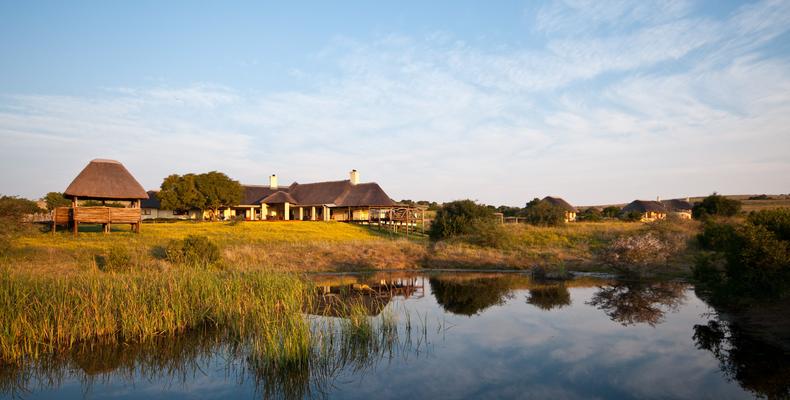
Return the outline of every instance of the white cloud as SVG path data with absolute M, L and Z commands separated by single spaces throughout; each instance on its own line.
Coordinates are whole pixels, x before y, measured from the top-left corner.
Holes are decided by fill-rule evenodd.
M 447 33 L 422 39 L 394 34 L 365 44 L 348 38 L 334 39 L 316 59 L 332 72 L 299 71 L 305 89 L 274 92 L 257 92 L 204 83 L 187 86 L 112 89 L 93 97 L 40 95 L 32 96 L 6 95 L 0 102 L 1 167 L 26 169 L 22 174 L 3 174 L 0 185 L 6 192 L 35 196 L 65 187 L 86 161 L 94 157 L 115 157 L 126 163 L 147 188 L 157 187 L 166 174 L 219 169 L 246 183 L 260 183 L 274 171 L 285 181 L 340 179 L 353 167 L 362 171 L 364 179 L 378 180 L 393 197 L 444 200 L 468 197 L 491 203 L 522 204 L 527 199 L 548 194 L 560 195 L 577 204 L 624 202 L 632 199 L 705 194 L 709 192 L 779 192 L 790 183 L 790 164 L 781 152 L 790 145 L 786 129 L 790 120 L 790 64 L 785 56 L 766 54 L 762 45 L 788 31 L 786 2 L 765 2 L 745 7 L 720 20 L 695 16 L 687 3 L 595 5 L 589 16 L 582 15 L 588 4 L 572 2 L 541 14 L 546 33 L 570 23 L 592 27 L 584 31 L 566 29 L 549 39 L 542 50 L 501 47 L 485 48 L 455 41 Z M 631 22 L 628 29 L 597 30 L 624 20 Z M 659 17 L 653 7 L 670 7 Z M 52 161 L 64 169 L 51 170 Z

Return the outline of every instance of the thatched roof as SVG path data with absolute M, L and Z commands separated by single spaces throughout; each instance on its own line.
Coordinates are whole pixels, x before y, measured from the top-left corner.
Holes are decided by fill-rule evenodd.
M 272 189 L 268 186 L 256 185 L 243 185 L 244 196 L 242 200 L 241 205 L 256 205 L 260 204 L 263 199 L 273 194 L 279 190 L 277 189 Z M 283 190 L 287 191 L 287 189 L 278 189 Z
M 341 198 L 337 199 L 335 203 L 339 206 L 348 206 L 352 207 L 357 206 L 392 206 L 396 204 L 381 188 L 377 183 L 359 183 L 361 184 L 351 185 Z
M 272 194 L 272 195 L 268 196 L 261 201 L 261 203 L 270 204 L 277 204 L 284 203 L 289 202 L 287 203 L 297 204 L 297 202 L 290 194 L 283 191 L 276 191 L 278 192 Z
M 561 198 L 557 197 L 547 196 L 540 201 L 549 203 L 553 206 L 558 207 L 565 211 L 577 213 L 577 209 Z
M 666 209 L 671 212 L 690 212 L 692 209 L 692 205 L 689 201 L 682 199 L 671 199 L 667 200 L 660 201 Z
M 148 195 L 143 188 L 120 162 L 114 160 L 96 159 L 90 162 L 71 183 L 64 192 L 64 196 L 68 198 L 77 197 L 83 199 L 107 199 L 124 200 L 147 199 Z
M 666 209 L 663 204 L 657 201 L 653 201 L 635 200 L 624 207 L 622 210 L 623 213 L 636 212 L 642 213 L 651 212 L 655 212 L 666 213 Z
M 141 200 L 141 208 L 161 209 L 160 201 L 157 196 L 158 191 L 147 191 L 148 199 Z
M 291 185 L 291 192 L 300 204 L 309 205 L 338 204 L 335 202 L 343 195 L 350 185 L 350 181 L 331 181 L 327 182 L 323 182 Z
M 355 185 L 348 180 L 302 184 L 294 183 L 289 186 L 274 189 L 264 186 L 245 186 L 245 204 L 267 204 L 282 203 L 286 200 L 290 203 L 304 206 L 317 205 L 329 205 L 347 207 L 382 206 L 392 206 L 396 204 L 381 188 L 377 183 L 362 183 Z

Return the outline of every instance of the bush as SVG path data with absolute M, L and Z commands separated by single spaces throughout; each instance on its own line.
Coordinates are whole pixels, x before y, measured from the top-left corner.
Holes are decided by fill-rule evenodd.
M 602 215 L 607 218 L 616 218 L 620 215 L 621 211 L 621 208 L 616 206 L 606 206 L 602 211 Z
M 779 240 L 790 241 L 790 209 L 786 208 L 779 208 L 781 209 L 765 210 L 750 213 L 747 219 L 752 224 L 764 227 L 775 234 Z
M 660 264 L 666 261 L 671 253 L 671 248 L 653 232 L 649 232 L 633 236 L 621 237 L 613 241 L 603 252 L 603 261 L 622 272 L 641 274 L 647 266 Z
M 488 225 L 495 223 L 494 215 L 492 210 L 484 205 L 480 205 L 471 200 L 460 200 L 446 203 L 437 211 L 435 219 L 432 221 L 429 235 L 432 240 L 439 240 L 454 237 L 473 234 L 479 231 L 481 227 L 487 228 Z
M 25 229 L 26 225 L 24 221 L 25 216 L 42 211 L 35 202 L 14 196 L 0 196 L 0 251 L 6 251 L 10 246 L 11 238 Z
M 128 252 L 126 248 L 120 247 L 114 247 L 109 249 L 105 255 L 96 257 L 97 264 L 99 269 L 106 272 L 122 272 L 131 270 L 135 266 L 132 255 Z
M 206 268 L 219 265 L 221 258 L 219 248 L 205 236 L 190 235 L 182 240 L 174 240 L 169 243 L 165 251 L 167 260 L 174 264 L 179 264 L 197 268 Z
M 705 225 L 703 231 L 699 236 L 700 243 L 704 248 L 713 252 L 708 258 L 698 260 L 695 270 L 695 276 L 703 283 L 707 284 L 719 292 L 719 297 L 734 295 L 761 298 L 781 298 L 790 294 L 790 241 L 787 237 L 788 221 L 790 217 L 790 209 L 754 213 L 744 222 L 739 224 L 710 222 Z
M 577 221 L 594 222 L 599 222 L 603 220 L 603 213 L 595 208 L 591 207 L 586 209 L 577 215 Z
M 641 221 L 642 215 L 643 214 L 637 211 L 630 211 L 632 212 L 624 213 L 620 214 L 619 217 L 622 220 L 628 222 L 636 222 Z
M 550 203 L 535 198 L 526 205 L 524 216 L 528 223 L 539 226 L 557 226 L 562 225 L 565 221 L 565 212 L 562 208 L 555 206 Z
M 714 193 L 693 206 L 692 210 L 692 214 L 695 219 L 705 219 L 711 216 L 733 216 L 738 214 L 741 209 L 741 202 L 721 196 L 715 193 Z

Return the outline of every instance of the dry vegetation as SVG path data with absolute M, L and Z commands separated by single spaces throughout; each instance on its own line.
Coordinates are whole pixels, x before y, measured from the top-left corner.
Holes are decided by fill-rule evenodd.
M 522 224 L 507 224 L 497 231 L 494 245 L 480 245 L 461 240 L 447 240 L 432 244 L 423 239 L 409 239 L 387 235 L 374 229 L 343 223 L 301 222 L 279 223 L 198 223 L 184 222 L 161 224 L 146 224 L 139 236 L 122 230 L 108 235 L 97 232 L 82 232 L 76 239 L 67 232 L 58 232 L 54 235 L 36 231 L 20 236 L 12 242 L 12 248 L 0 260 L 0 266 L 6 265 L 14 269 L 60 275 L 101 270 L 103 261 L 120 254 L 133 270 L 167 270 L 173 266 L 166 260 L 166 248 L 171 241 L 193 235 L 202 235 L 218 245 L 224 268 L 238 271 L 270 271 L 287 272 L 441 268 L 506 269 L 525 269 L 533 267 L 593 270 L 601 270 L 600 252 L 616 238 L 638 234 L 652 225 L 610 221 L 598 223 L 574 223 L 559 227 L 538 227 Z M 674 225 L 684 238 L 691 238 L 698 227 L 692 222 Z

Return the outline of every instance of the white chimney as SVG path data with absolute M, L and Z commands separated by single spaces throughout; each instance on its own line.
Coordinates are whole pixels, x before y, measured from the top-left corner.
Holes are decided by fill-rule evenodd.
M 355 169 L 350 172 L 350 181 L 352 185 L 355 185 L 359 183 L 359 172 Z
M 277 189 L 278 187 L 278 183 L 277 176 L 274 174 L 272 174 L 269 178 L 269 185 L 271 189 Z

